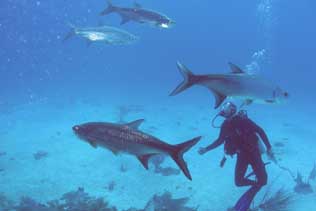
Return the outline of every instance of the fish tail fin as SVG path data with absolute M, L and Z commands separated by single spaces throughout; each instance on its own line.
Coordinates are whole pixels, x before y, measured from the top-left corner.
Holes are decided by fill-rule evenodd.
M 115 5 L 114 7 L 111 0 L 107 0 L 107 6 L 108 4 L 107 8 L 106 8 L 99 14 L 102 16 L 108 15 L 109 14 L 115 11 Z
M 192 180 L 192 178 L 186 163 L 183 158 L 184 153 L 188 151 L 190 149 L 196 144 L 198 143 L 198 142 L 201 138 L 201 136 L 199 136 L 183 143 L 176 145 L 174 145 L 172 149 L 170 154 L 173 159 L 177 164 L 184 174 L 189 180 Z
M 69 23 L 68 24 L 70 28 L 70 30 L 66 35 L 63 40 L 63 42 L 64 42 L 73 37 L 74 35 L 75 37 L 76 32 L 76 28 L 73 24 Z
M 188 88 L 189 88 L 197 82 L 197 80 L 198 76 L 194 75 L 187 67 L 183 65 L 179 62 L 177 62 L 177 66 L 184 79 L 171 93 L 170 96 L 172 96 L 176 95 L 181 92 Z

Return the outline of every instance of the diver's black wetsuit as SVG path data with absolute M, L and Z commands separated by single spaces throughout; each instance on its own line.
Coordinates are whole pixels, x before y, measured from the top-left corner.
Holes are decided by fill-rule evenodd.
M 229 140 L 236 144 L 235 149 L 236 154 L 237 152 L 237 159 L 235 171 L 235 184 L 238 186 L 254 186 L 258 187 L 258 190 L 267 183 L 267 175 L 264 163 L 263 163 L 258 143 L 259 140 L 257 135 L 259 135 L 263 141 L 268 151 L 271 147 L 267 136 L 262 128 L 257 125 L 247 117 L 240 115 L 236 115 L 230 119 L 226 119 L 224 123 L 222 124 L 220 134 L 217 140 L 210 145 L 206 147 L 206 151 L 211 150 L 219 146 Z M 251 166 L 256 177 L 257 181 L 251 180 L 245 177 L 248 165 L 252 165 Z

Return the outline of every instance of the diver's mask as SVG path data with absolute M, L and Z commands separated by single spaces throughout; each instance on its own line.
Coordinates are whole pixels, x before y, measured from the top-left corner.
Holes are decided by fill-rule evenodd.
M 236 114 L 237 110 L 237 106 L 234 103 L 230 102 L 226 102 L 221 108 L 218 114 L 213 118 L 212 122 L 212 126 L 215 128 L 220 128 L 220 127 L 215 125 L 214 123 L 217 118 L 217 117 L 221 116 L 225 118 L 226 119 L 228 119 L 232 117 Z

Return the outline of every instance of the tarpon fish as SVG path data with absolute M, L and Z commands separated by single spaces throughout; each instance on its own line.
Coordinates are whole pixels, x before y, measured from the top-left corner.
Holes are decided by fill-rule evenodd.
M 197 75 L 193 74 L 187 67 L 178 62 L 177 65 L 180 72 L 184 78 L 184 81 L 169 95 L 173 96 L 195 85 L 199 85 L 207 88 L 214 94 L 215 98 L 215 108 L 218 108 L 227 97 L 232 97 L 239 98 L 244 100 L 244 104 L 249 104 L 253 102 L 262 103 L 266 103 L 270 104 L 279 103 L 287 99 L 289 95 L 288 92 L 284 91 L 278 86 L 267 80 L 263 78 L 259 75 L 252 74 L 248 74 L 241 69 L 237 66 L 231 63 L 229 65 L 232 71 L 231 73 L 223 74 L 219 74 Z
M 186 177 L 190 180 L 192 179 L 186 163 L 183 158 L 183 154 L 196 144 L 200 139 L 202 137 L 198 137 L 183 143 L 175 145 L 172 145 L 162 141 L 155 137 L 140 131 L 138 128 L 144 120 L 140 119 L 126 124 L 118 124 L 103 122 L 92 122 L 74 126 L 72 128 L 75 134 L 81 139 L 88 143 L 95 148 L 100 147 L 106 148 L 115 154 L 124 153 L 135 155 L 146 169 L 148 169 L 148 162 L 151 156 L 159 154 L 165 154 L 170 156 L 175 161 Z
M 106 26 L 91 27 L 83 28 L 78 28 L 70 24 L 71 30 L 66 36 L 63 41 L 65 41 L 74 36 L 77 35 L 86 39 L 87 40 L 87 44 L 89 45 L 93 42 L 103 42 L 110 45 L 124 45 L 131 44 L 140 39 L 136 36 L 126 31 L 114 27 Z
M 121 17 L 121 25 L 126 23 L 130 21 L 132 21 L 140 23 L 144 23 L 161 28 L 169 28 L 175 24 L 175 22 L 165 15 L 152 10 L 147 9 L 143 8 L 140 4 L 135 3 L 134 7 L 128 8 L 115 6 L 112 4 L 110 0 L 108 0 L 108 7 L 103 11 L 101 13 L 102 16 L 107 15 L 111 13 L 116 13 L 120 15 Z

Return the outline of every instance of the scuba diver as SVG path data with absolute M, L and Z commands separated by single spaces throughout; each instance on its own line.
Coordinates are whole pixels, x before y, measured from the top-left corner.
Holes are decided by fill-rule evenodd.
M 237 160 L 235 170 L 235 183 L 237 187 L 246 186 L 252 186 L 237 202 L 232 210 L 237 211 L 247 211 L 256 194 L 258 193 L 261 188 L 267 184 L 267 173 L 261 157 L 261 152 L 258 135 L 259 135 L 265 145 L 269 157 L 273 158 L 272 147 L 264 130 L 247 117 L 246 111 L 242 110 L 237 113 L 237 106 L 231 102 L 227 102 L 223 106 L 220 111 L 213 120 L 214 121 L 219 116 L 223 116 L 225 120 L 222 125 L 219 137 L 213 143 L 206 147 L 199 148 L 199 154 L 204 154 L 209 151 L 214 149 L 223 144 L 224 144 L 224 148 L 225 154 L 232 156 L 237 153 Z M 252 167 L 253 173 L 256 177 L 255 181 L 245 176 L 249 165 Z M 225 156 L 221 162 L 221 167 L 223 166 L 226 160 Z

